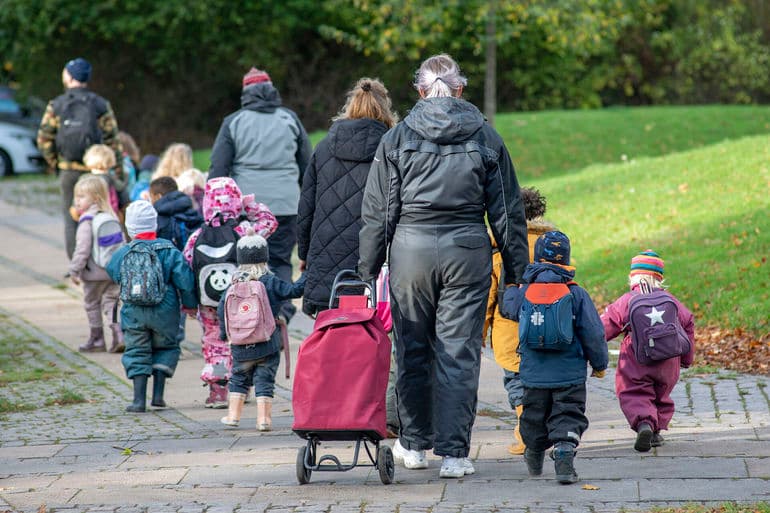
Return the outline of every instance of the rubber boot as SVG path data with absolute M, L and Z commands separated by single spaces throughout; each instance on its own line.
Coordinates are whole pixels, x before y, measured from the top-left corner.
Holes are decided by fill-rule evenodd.
M 538 476 L 542 475 L 545 452 L 543 451 L 534 451 L 527 447 L 524 452 L 524 457 L 528 470 L 530 476 Z
M 106 350 L 104 336 L 104 332 L 102 327 L 95 328 L 91 326 L 89 339 L 87 341 L 84 345 L 79 346 L 78 350 L 81 352 L 103 352 Z
M 648 422 L 641 422 L 637 428 L 637 437 L 634 445 L 634 449 L 639 452 L 648 452 L 652 446 L 652 439 L 654 435 L 654 432 L 651 426 Z
M 153 389 L 152 393 L 151 406 L 159 408 L 165 408 L 166 404 L 163 397 L 165 386 L 165 382 L 167 377 L 165 373 L 158 370 L 153 370 Z
M 247 393 L 230 392 L 229 396 L 228 415 L 221 418 L 220 422 L 225 425 L 233 427 L 237 427 L 241 418 L 245 400 Z
M 227 386 L 214 383 L 210 383 L 209 386 L 210 391 L 209 396 L 206 400 L 204 405 L 206 408 L 221 409 L 228 407 L 228 393 Z
M 272 421 L 271 415 L 272 411 L 272 398 L 260 396 L 261 397 L 257 397 L 257 419 L 256 428 L 260 431 L 271 431 Z
M 113 323 L 109 325 L 112 332 L 112 344 L 109 350 L 110 353 L 122 353 L 125 351 L 125 347 L 124 336 L 121 328 L 119 323 Z
M 520 432 L 520 425 L 521 417 L 523 410 L 523 406 L 519 404 L 515 409 L 517 416 L 517 424 L 513 432 L 514 439 L 514 443 L 508 446 L 508 452 L 513 455 L 523 455 L 526 447 L 521 437 Z
M 555 472 L 557 481 L 562 484 L 571 484 L 578 481 L 578 476 L 574 468 L 575 445 L 568 442 L 560 442 L 555 445 L 552 455 L 554 460 Z
M 140 375 L 133 378 L 134 390 L 134 400 L 126 409 L 127 412 L 146 412 L 146 396 L 148 377 L 147 375 Z

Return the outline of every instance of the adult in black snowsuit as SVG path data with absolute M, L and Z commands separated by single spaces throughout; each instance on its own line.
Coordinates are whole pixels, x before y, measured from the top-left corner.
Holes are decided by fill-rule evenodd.
M 375 151 L 383 134 L 396 123 L 397 117 L 391 110 L 391 102 L 386 87 L 377 80 L 362 77 L 347 95 L 347 102 L 333 123 L 326 138 L 318 143 L 304 175 L 298 213 L 298 256 L 300 260 L 300 270 L 307 268 L 305 289 L 303 299 L 303 311 L 311 316 L 328 307 L 332 283 L 338 272 L 344 269 L 355 269 L 359 256 L 358 247 L 361 224 L 361 205 L 365 186 Z
M 363 200 L 359 271 L 364 280 L 376 277 L 389 249 L 392 309 L 398 374 L 397 389 L 401 430 L 393 456 L 409 468 L 427 468 L 424 451 L 431 448 L 443 459 L 440 477 L 458 477 L 475 472 L 468 456 L 477 400 L 483 322 L 491 274 L 491 247 L 485 224 L 485 214 L 502 255 L 507 284 L 518 284 L 529 261 L 526 220 L 514 168 L 503 142 L 476 107 L 460 98 L 466 80 L 451 57 L 441 54 L 425 60 L 418 71 L 415 85 L 421 97 L 407 117 L 384 136 L 373 161 Z

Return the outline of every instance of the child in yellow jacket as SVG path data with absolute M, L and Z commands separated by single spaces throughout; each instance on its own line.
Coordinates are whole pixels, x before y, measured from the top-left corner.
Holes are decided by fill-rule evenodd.
M 504 370 L 503 384 L 507 392 L 510 405 L 517 415 L 517 423 L 513 433 L 514 441 L 507 449 L 513 455 L 523 455 L 525 448 L 519 430 L 519 419 L 523 410 L 522 405 L 523 388 L 519 376 L 520 356 L 518 352 L 519 339 L 518 330 L 518 323 L 503 317 L 499 308 L 502 303 L 502 294 L 504 287 L 502 257 L 496 246 L 494 238 L 490 234 L 493 250 L 492 275 L 484 328 L 484 338 L 491 330 L 491 344 L 496 361 Z M 536 188 L 522 188 L 521 193 L 525 208 L 525 216 L 527 221 L 530 263 L 533 263 L 534 243 L 540 235 L 556 229 L 553 224 L 543 219 L 546 209 L 546 200 Z

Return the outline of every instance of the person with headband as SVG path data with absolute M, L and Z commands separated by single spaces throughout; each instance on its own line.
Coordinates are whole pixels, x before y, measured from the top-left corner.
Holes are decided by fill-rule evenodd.
M 394 446 L 394 459 L 408 468 L 428 468 L 425 451 L 431 448 L 442 460 L 439 477 L 458 478 L 476 472 L 469 457 L 471 431 L 475 418 L 485 312 L 491 272 L 491 247 L 485 224 L 485 216 L 502 255 L 508 285 L 518 284 L 529 261 L 525 213 L 514 168 L 503 140 L 474 105 L 460 98 L 467 81 L 450 55 L 442 54 L 425 59 L 416 74 L 415 86 L 420 97 L 406 118 L 385 134 L 375 154 L 363 197 L 358 270 L 364 280 L 374 279 L 389 254 L 391 298 L 395 347 L 400 434 Z M 434 401 L 441 397 L 441 406 Z

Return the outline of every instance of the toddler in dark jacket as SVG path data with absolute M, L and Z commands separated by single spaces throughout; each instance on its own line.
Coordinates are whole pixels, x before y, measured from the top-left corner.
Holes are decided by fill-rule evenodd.
M 277 324 L 268 341 L 246 344 L 241 344 L 231 340 L 232 374 L 229 383 L 228 415 L 221 419 L 221 423 L 234 427 L 239 425 L 243 407 L 249 388 L 253 385 L 257 403 L 257 421 L 256 426 L 259 431 L 270 431 L 272 424 L 272 399 L 274 394 L 275 378 L 280 358 L 280 352 L 282 345 L 282 327 Z M 232 283 L 243 281 L 258 280 L 264 285 L 271 315 L 275 318 L 282 301 L 301 297 L 305 287 L 305 273 L 294 283 L 284 281 L 271 272 L 267 266 L 269 251 L 266 239 L 254 233 L 253 229 L 248 229 L 246 234 L 238 240 L 237 247 L 238 268 L 232 279 Z M 221 340 L 227 341 L 226 304 L 232 285 L 222 294 L 217 311 Z
M 168 175 L 154 179 L 150 184 L 149 191 L 151 201 L 158 214 L 158 221 L 157 236 L 170 241 L 182 252 L 189 235 L 203 224 L 203 218 L 194 205 L 191 198 L 179 190 L 176 180 Z
M 570 241 L 564 233 L 552 230 L 540 236 L 535 243 L 534 263 L 528 265 L 523 276 L 523 285 L 518 288 L 510 287 L 505 291 L 502 312 L 504 316 L 520 323 L 520 339 L 518 351 L 521 355 L 520 376 L 524 389 L 520 432 L 526 447 L 524 455 L 530 475 L 541 475 L 546 448 L 554 447 L 551 455 L 554 460 L 557 480 L 564 485 L 578 481 L 573 462 L 576 448 L 589 423 L 585 415 L 587 360 L 593 369 L 592 376 L 603 377 L 608 364 L 608 351 L 603 326 L 592 300 L 584 289 L 573 282 L 575 268 L 570 265 Z M 566 314 L 566 322 L 572 321 L 572 339 L 561 345 L 546 349 L 527 340 L 526 323 L 541 324 L 549 320 L 548 312 L 543 316 L 540 311 L 535 311 L 530 318 L 520 318 L 528 301 L 535 302 L 527 292 L 530 287 L 541 290 L 532 284 L 565 284 L 571 296 L 572 310 Z M 568 301 L 564 297 L 558 301 Z

